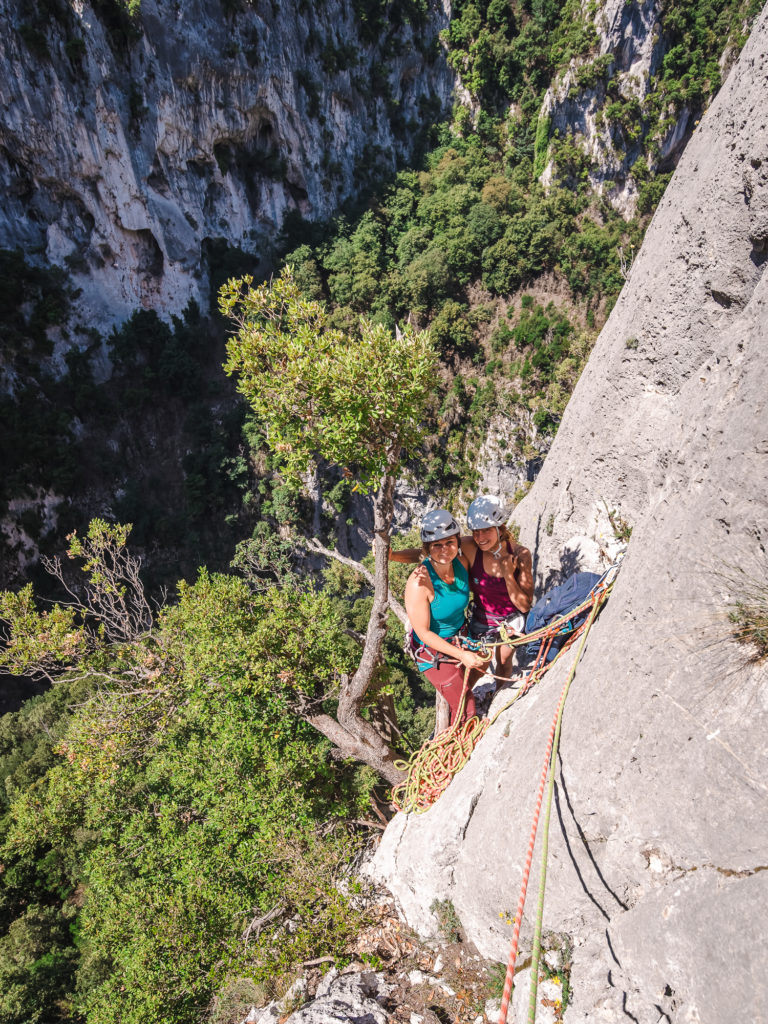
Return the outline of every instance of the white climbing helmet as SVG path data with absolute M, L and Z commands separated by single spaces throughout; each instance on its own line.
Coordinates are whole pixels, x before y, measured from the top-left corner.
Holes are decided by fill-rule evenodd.
M 493 495 L 481 495 L 473 500 L 470 504 L 467 511 L 467 521 L 470 531 L 486 529 L 490 527 L 497 528 L 504 524 L 505 519 L 504 508 L 500 499 Z
M 429 543 L 459 534 L 460 529 L 451 513 L 444 509 L 437 509 L 426 514 L 421 523 L 420 534 L 422 543 Z

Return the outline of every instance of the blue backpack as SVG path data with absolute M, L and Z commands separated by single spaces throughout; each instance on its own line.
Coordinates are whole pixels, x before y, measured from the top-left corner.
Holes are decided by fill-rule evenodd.
M 525 625 L 525 633 L 532 633 L 542 628 L 555 619 L 566 615 L 585 601 L 594 587 L 602 577 L 598 574 L 590 572 L 578 572 L 569 577 L 565 582 L 551 589 L 540 598 L 527 614 Z M 589 614 L 588 610 L 563 623 L 560 633 L 554 637 L 546 657 L 546 662 L 552 661 L 569 635 L 585 621 Z M 537 640 L 525 645 L 522 649 L 523 656 L 521 660 L 524 664 L 532 663 L 539 653 L 541 641 Z

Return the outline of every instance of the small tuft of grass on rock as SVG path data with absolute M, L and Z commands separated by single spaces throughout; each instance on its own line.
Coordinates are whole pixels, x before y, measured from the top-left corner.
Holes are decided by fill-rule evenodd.
M 756 581 L 745 576 L 738 597 L 735 597 L 728 613 L 728 620 L 731 625 L 731 634 L 738 643 L 748 645 L 752 652 L 751 660 L 762 661 L 768 657 L 768 582 Z
M 437 919 L 439 932 L 444 941 L 451 943 L 461 941 L 461 921 L 450 899 L 439 900 L 435 899 L 431 904 L 430 909 Z

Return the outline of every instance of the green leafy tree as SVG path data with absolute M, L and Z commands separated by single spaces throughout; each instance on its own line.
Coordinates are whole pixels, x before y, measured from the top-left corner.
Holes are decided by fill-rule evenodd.
M 133 609 L 145 607 L 125 546 L 129 528 L 94 521 L 83 539 L 73 538 L 70 551 L 82 564 L 86 584 L 68 607 L 38 613 L 30 592 L 0 594 L 0 619 L 13 671 L 41 671 L 57 680 L 49 692 L 0 724 L 0 773 L 6 781 L 0 805 L 0 1019 L 14 1024 L 84 1018 L 94 1024 L 182 1024 L 198 1019 L 216 991 L 233 975 L 265 983 L 322 951 L 340 955 L 359 926 L 360 917 L 333 881 L 357 845 L 342 819 L 353 817 L 363 795 L 351 772 L 330 758 L 328 741 L 291 709 L 298 698 L 323 700 L 355 666 L 359 652 L 332 597 L 291 587 L 254 593 L 243 579 L 201 572 L 195 585 L 179 583 L 177 604 L 157 610 L 141 631 Z
M 278 279 L 254 289 L 250 278 L 229 281 L 220 293 L 220 309 L 237 324 L 237 333 L 229 340 L 226 372 L 238 376 L 238 387 L 264 424 L 269 444 L 281 458 L 288 473 L 296 476 L 305 471 L 318 456 L 342 468 L 360 490 L 372 493 L 374 520 L 374 595 L 360 662 L 354 674 L 341 680 L 336 717 L 311 704 L 302 711 L 307 720 L 336 745 L 342 755 L 366 762 L 393 784 L 401 778 L 390 747 L 362 713 L 366 695 L 380 662 L 389 606 L 388 553 L 396 476 L 407 452 L 414 452 L 425 438 L 425 412 L 436 385 L 437 354 L 429 334 L 407 328 L 392 335 L 386 328 L 361 316 L 350 333 L 332 326 L 323 304 L 304 300 L 289 267 Z

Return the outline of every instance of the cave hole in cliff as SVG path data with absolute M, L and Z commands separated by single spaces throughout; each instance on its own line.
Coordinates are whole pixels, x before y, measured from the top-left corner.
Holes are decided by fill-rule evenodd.
M 232 244 L 226 237 L 205 237 L 201 244 L 201 255 L 206 275 L 209 281 L 210 293 L 210 307 L 212 314 L 218 310 L 218 290 L 230 278 L 239 278 L 246 274 L 259 278 L 260 259 L 258 253 L 250 253 Z
M 127 4 L 116 3 L 112 0 L 93 0 L 92 7 L 94 12 L 105 28 L 107 40 L 115 57 L 126 65 L 130 64 L 130 53 L 132 45 L 140 39 L 142 35 L 140 25 L 136 23 L 129 12 Z
M 214 155 L 224 177 L 228 175 L 244 188 L 250 208 L 257 212 L 261 204 L 261 186 L 265 179 L 278 182 L 284 181 L 287 173 L 287 161 L 273 142 L 273 135 L 271 130 L 266 134 L 261 130 L 249 140 L 227 140 L 214 144 Z
M 752 243 L 752 249 L 750 255 L 750 259 L 756 268 L 762 268 L 768 259 L 768 235 L 767 237 L 756 239 L 751 239 Z
M 24 202 L 29 202 L 35 194 L 36 186 L 32 175 L 22 159 L 17 157 L 6 145 L 0 143 L 0 158 L 6 162 L 10 173 L 6 191 L 8 195 Z
M 733 298 L 723 291 L 715 289 L 711 289 L 711 295 L 714 301 L 724 308 L 727 309 L 731 308 L 733 302 Z
M 266 150 L 274 147 L 274 129 L 271 122 L 265 121 L 257 128 L 256 139 L 259 146 Z
M 149 187 L 159 194 L 164 195 L 168 195 L 170 191 L 169 181 L 164 169 L 156 156 L 146 180 Z
M 213 162 L 203 157 L 197 157 L 187 161 L 186 168 L 190 171 L 197 177 L 201 179 L 207 178 L 211 178 L 213 174 Z
M 298 184 L 287 180 L 285 186 L 292 200 L 298 205 L 308 200 L 308 193 L 305 188 Z
M 164 258 L 162 250 L 153 233 L 148 229 L 141 229 L 134 232 L 127 232 L 131 238 L 131 247 L 137 273 L 144 276 L 156 279 L 162 277 L 164 270 Z

